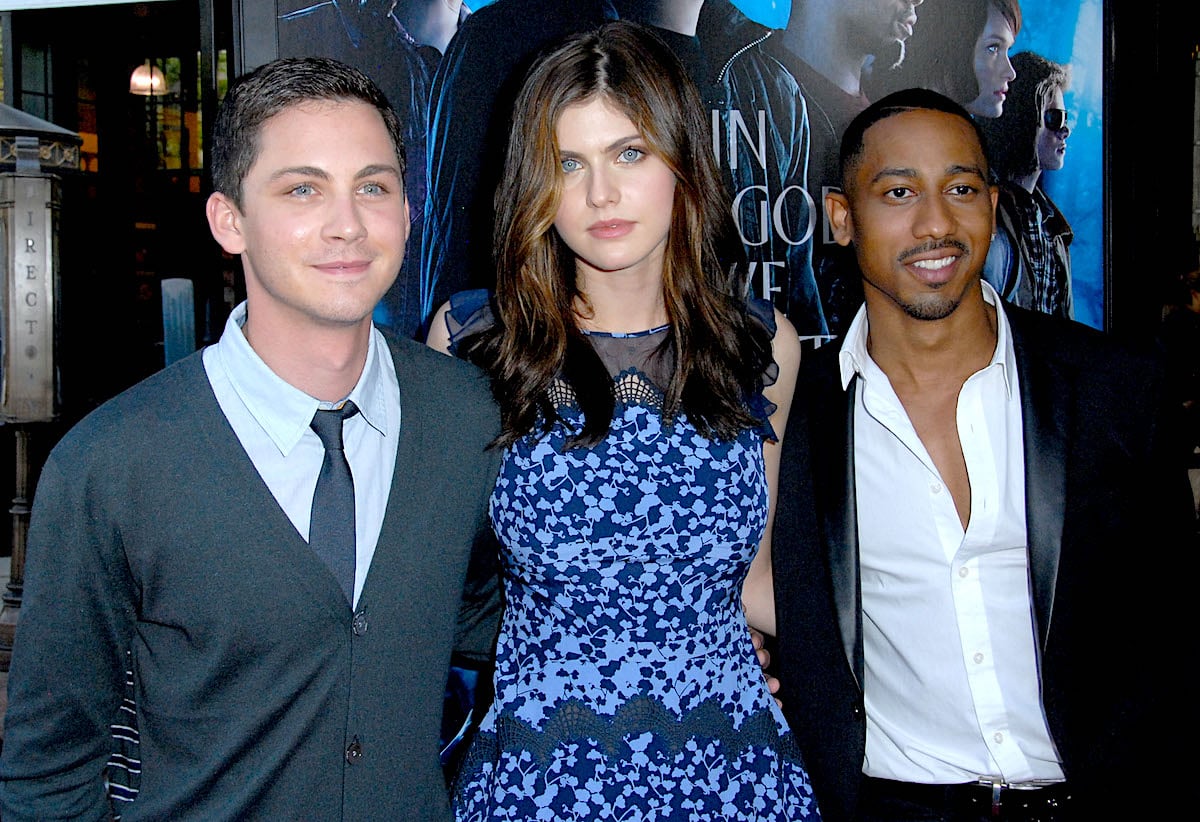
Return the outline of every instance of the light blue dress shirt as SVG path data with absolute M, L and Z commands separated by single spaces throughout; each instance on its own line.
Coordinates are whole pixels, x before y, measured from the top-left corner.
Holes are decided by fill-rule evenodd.
M 203 351 L 204 366 L 217 401 L 266 486 L 299 533 L 307 541 L 313 496 L 325 449 L 309 425 L 316 411 L 342 403 L 323 403 L 292 386 L 273 372 L 252 349 L 241 330 L 247 316 L 244 301 L 232 311 L 219 342 Z M 394 471 L 401 418 L 398 381 L 387 344 L 379 330 L 372 328 L 363 374 L 346 399 L 353 400 L 361 412 L 344 423 L 344 450 L 354 479 L 356 516 L 356 559 L 354 602 L 358 602 L 380 533 Z

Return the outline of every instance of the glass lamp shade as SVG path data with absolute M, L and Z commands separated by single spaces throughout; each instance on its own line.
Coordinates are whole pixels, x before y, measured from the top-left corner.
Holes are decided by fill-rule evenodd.
M 144 96 L 161 95 L 166 92 L 166 82 L 165 77 L 161 69 L 148 63 L 136 66 L 131 75 L 129 89 L 131 94 Z

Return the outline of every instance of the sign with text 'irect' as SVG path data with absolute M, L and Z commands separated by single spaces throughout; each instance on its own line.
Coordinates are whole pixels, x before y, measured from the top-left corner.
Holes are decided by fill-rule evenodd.
M 55 226 L 59 207 L 56 180 L 43 176 L 0 175 L 0 244 L 4 252 L 0 283 L 3 292 L 2 351 L 0 358 L 0 420 L 7 422 L 49 421 L 55 417 L 57 396 L 54 359 L 56 278 L 56 259 Z

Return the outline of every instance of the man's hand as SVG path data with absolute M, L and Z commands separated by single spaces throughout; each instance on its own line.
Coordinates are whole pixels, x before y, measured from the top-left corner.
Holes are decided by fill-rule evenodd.
M 765 645 L 765 636 L 754 628 L 750 628 L 752 642 L 760 666 L 763 670 L 770 694 L 776 694 L 781 686 L 778 679 L 766 672 L 770 662 L 770 654 Z M 782 702 L 776 697 L 775 701 L 778 706 L 782 708 Z

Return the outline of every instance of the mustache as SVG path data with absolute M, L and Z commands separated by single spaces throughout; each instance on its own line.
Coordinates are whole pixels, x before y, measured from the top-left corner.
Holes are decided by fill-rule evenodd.
M 913 257 L 919 255 L 945 248 L 951 248 L 958 251 L 965 257 L 971 255 L 968 247 L 961 241 L 954 239 L 931 240 L 918 246 L 902 252 L 897 258 L 897 262 L 903 264 Z

